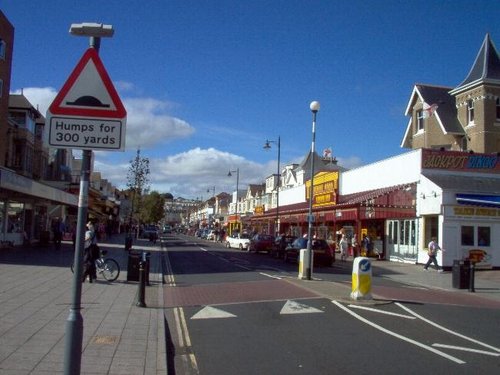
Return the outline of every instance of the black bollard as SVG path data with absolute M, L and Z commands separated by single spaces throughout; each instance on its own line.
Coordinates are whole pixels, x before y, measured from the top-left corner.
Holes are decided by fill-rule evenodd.
M 141 307 L 146 307 L 145 298 L 145 288 L 146 280 L 145 273 L 146 263 L 144 257 L 145 259 L 145 253 L 143 253 L 143 257 L 142 257 L 140 262 L 139 263 L 139 283 L 138 296 L 138 300 L 136 304 L 136 306 Z
M 131 249 L 132 245 L 132 236 L 129 234 L 128 233 L 125 239 L 125 251 L 129 251 Z
M 470 264 L 470 273 L 469 278 L 470 276 L 469 285 L 469 292 L 475 292 L 475 270 L 475 262 L 471 261 Z

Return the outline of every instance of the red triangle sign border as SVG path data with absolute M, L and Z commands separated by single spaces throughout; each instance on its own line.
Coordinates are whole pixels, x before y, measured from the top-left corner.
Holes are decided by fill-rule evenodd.
M 97 52 L 94 48 L 88 48 L 85 52 L 82 57 L 49 107 L 49 112 L 54 115 L 61 115 L 96 118 L 105 118 L 122 119 L 126 117 L 126 111 L 112 82 Z M 61 104 L 90 60 L 94 63 L 99 76 L 113 103 L 115 109 L 80 108 L 76 107 L 62 107 Z

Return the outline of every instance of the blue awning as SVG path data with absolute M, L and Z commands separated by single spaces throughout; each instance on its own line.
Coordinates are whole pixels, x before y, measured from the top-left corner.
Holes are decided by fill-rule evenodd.
M 474 205 L 492 207 L 500 207 L 500 195 L 491 195 L 469 194 L 456 194 L 456 199 L 458 204 Z

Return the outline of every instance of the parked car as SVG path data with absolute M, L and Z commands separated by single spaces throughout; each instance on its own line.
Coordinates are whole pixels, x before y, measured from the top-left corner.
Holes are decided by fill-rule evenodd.
M 269 253 L 271 257 L 278 258 L 283 258 L 284 256 L 285 251 L 286 247 L 292 243 L 297 237 L 296 236 L 288 235 L 280 235 L 275 238 L 275 239 L 271 252 Z
M 334 250 L 330 246 L 326 240 L 320 239 L 312 239 L 311 249 L 313 250 L 313 258 L 314 265 L 320 265 L 331 266 L 334 261 Z M 285 248 L 284 259 L 285 262 L 293 261 L 299 262 L 300 250 L 307 248 L 307 238 L 296 238 L 290 245 Z
M 248 246 L 248 251 L 251 252 L 260 252 L 262 251 L 271 252 L 274 242 L 274 236 L 266 234 L 257 234 L 252 237 Z
M 231 235 L 226 236 L 226 247 L 229 248 L 237 248 L 241 250 L 247 250 L 250 242 L 250 237 L 248 234 L 244 233 L 240 234 L 236 232 Z
M 214 229 L 210 230 L 209 231 L 206 238 L 208 240 L 214 241 L 216 238 L 216 230 L 212 230 Z

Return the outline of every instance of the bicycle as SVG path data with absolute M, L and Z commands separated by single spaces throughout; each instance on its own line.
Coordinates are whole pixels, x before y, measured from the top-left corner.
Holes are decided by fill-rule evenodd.
M 115 281 L 118 277 L 120 273 L 120 267 L 117 261 L 111 258 L 103 258 L 107 254 L 107 250 L 100 250 L 99 253 L 100 257 L 95 260 L 96 272 L 102 274 L 105 280 L 110 281 L 110 282 Z M 74 262 L 71 265 L 71 271 L 74 272 Z

